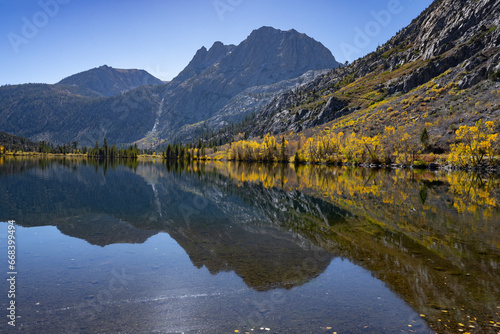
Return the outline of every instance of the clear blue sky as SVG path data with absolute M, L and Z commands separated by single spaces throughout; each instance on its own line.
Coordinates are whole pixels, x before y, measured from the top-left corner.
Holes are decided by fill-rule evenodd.
M 163 80 L 169 80 L 176 76 L 188 63 L 201 46 L 209 48 L 216 40 L 228 44 L 240 44 L 253 30 L 263 26 L 270 26 L 283 30 L 295 29 L 312 37 L 327 46 L 339 62 L 352 61 L 374 50 L 385 42 L 431 4 L 433 0 L 354 0 L 350 1 L 330 0 L 188 0 L 181 1 L 157 0 L 0 0 L 0 85 L 26 83 L 54 83 L 67 76 L 105 64 L 117 68 L 135 68 L 144 69 Z M 372 13 L 381 13 L 377 19 Z

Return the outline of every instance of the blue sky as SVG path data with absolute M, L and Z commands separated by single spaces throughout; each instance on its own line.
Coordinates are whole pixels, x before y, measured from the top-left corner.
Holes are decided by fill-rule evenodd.
M 188 0 L 180 1 L 156 0 L 0 0 L 0 85 L 26 83 L 55 83 L 67 76 L 105 64 L 117 68 L 135 68 L 144 69 L 163 80 L 169 80 L 176 76 L 189 62 L 199 48 L 203 46 L 210 47 L 216 40 L 228 44 L 240 44 L 253 30 L 263 26 L 270 26 L 283 30 L 295 29 L 326 45 L 339 62 L 352 61 L 374 50 L 385 42 L 431 4 L 433 0 L 355 0 L 351 1 L 321 0 Z

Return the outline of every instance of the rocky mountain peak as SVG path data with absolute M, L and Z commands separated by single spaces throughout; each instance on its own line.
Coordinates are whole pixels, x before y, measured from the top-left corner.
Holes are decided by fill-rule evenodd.
M 185 69 L 179 73 L 179 75 L 173 79 L 173 83 L 181 83 L 201 73 L 202 71 L 218 62 L 227 55 L 234 49 L 235 45 L 224 45 L 222 42 L 216 41 L 209 50 L 204 46 L 198 50 L 193 58 Z
M 104 65 L 99 67 L 75 74 L 64 79 L 57 83 L 60 85 L 78 86 L 82 91 L 90 91 L 98 95 L 107 97 L 116 95 L 136 88 L 141 86 L 150 85 L 160 85 L 164 83 L 161 80 L 153 76 L 144 70 L 132 69 L 116 69 L 106 65 Z
M 326 69 L 338 67 L 338 64 L 332 54 L 325 46 L 304 34 L 301 34 L 294 30 L 284 31 L 270 27 L 262 27 L 252 32 L 247 39 L 237 46 L 230 56 L 225 58 L 221 61 L 221 65 L 225 67 L 238 69 L 238 75 L 243 76 L 247 76 L 249 80 L 254 80 L 256 84 L 271 84 L 275 82 L 273 78 L 278 77 L 285 79 L 299 76 L 310 70 Z M 250 78 L 253 74 L 256 77 Z
M 168 128 L 174 124 L 177 127 L 187 125 L 181 123 L 178 118 L 172 120 L 172 115 L 183 115 L 187 124 L 195 124 L 215 116 L 237 95 L 252 87 L 261 87 L 300 77 L 309 71 L 315 71 L 336 68 L 338 64 L 332 54 L 325 46 L 311 38 L 294 30 L 284 31 L 270 27 L 263 27 L 253 31 L 239 46 L 228 46 L 216 41 L 209 50 L 202 48 L 189 64 L 165 90 L 165 110 L 159 120 L 160 127 L 159 131 L 166 134 L 174 133 L 176 129 Z M 249 109 L 249 104 L 257 106 L 258 102 L 256 98 L 241 109 L 236 117 L 242 118 Z
M 277 35 L 281 33 L 282 33 L 282 31 L 269 26 L 263 26 L 263 27 L 253 30 L 247 38 L 247 40 L 251 41 L 255 39 L 262 38 L 268 38 L 273 35 Z
M 235 46 L 233 45 L 225 45 L 221 42 L 217 40 L 208 51 L 205 57 L 204 62 L 207 66 L 207 67 L 212 65 L 220 61 L 221 59 L 229 54 L 234 50 Z
M 202 46 L 195 54 L 195 55 L 189 64 L 194 64 L 201 63 L 206 56 L 206 55 L 208 52 L 208 51 L 205 46 Z

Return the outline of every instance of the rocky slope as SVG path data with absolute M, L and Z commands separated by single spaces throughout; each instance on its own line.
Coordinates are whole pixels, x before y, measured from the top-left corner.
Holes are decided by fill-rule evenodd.
M 249 87 L 229 100 L 229 101 L 223 108 L 219 110 L 211 117 L 204 121 L 191 125 L 184 126 L 177 132 L 177 136 L 187 141 L 194 140 L 201 131 L 214 131 L 231 123 L 239 122 L 249 115 L 257 112 L 268 105 L 272 100 L 278 97 L 282 94 L 290 90 L 295 89 L 319 76 L 328 72 L 328 70 L 311 70 L 296 78 L 281 81 L 274 84 Z
M 259 113 L 253 126 L 246 130 L 253 136 L 268 133 L 298 132 L 333 120 L 332 126 L 340 131 L 359 131 L 371 134 L 381 132 L 386 125 L 408 126 L 415 121 L 421 126 L 432 121 L 431 135 L 434 139 L 434 145 L 437 151 L 449 143 L 457 123 L 471 124 L 480 118 L 494 120 L 499 120 L 500 89 L 498 82 L 500 75 L 500 24 L 500 3 L 496 1 L 437 0 L 382 47 L 346 67 L 335 69 L 300 89 L 283 95 L 276 99 Z

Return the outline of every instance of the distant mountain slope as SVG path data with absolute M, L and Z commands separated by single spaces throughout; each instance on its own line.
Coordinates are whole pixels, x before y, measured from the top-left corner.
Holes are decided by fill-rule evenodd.
M 105 66 L 77 74 L 62 80 L 57 84 L 33 84 L 0 86 L 0 131 L 11 133 L 38 141 L 44 140 L 59 144 L 77 140 L 81 145 L 93 145 L 96 140 L 102 141 L 103 137 L 109 136 L 110 143 L 128 143 L 140 139 L 150 128 L 150 123 L 154 122 L 159 95 L 156 89 L 165 85 L 160 80 L 141 70 L 120 70 Z M 113 97 L 102 96 L 110 93 L 117 94 Z
M 156 78 L 144 70 L 132 69 L 116 69 L 105 65 L 100 67 L 69 76 L 58 83 L 60 85 L 72 85 L 77 86 L 81 89 L 84 89 L 92 91 L 102 96 L 113 96 L 146 85 L 160 85 L 164 84 L 161 80 Z
M 58 85 L 38 84 L 27 84 L 23 85 L 5 86 L 0 88 L 0 130 L 6 132 L 29 138 L 35 140 L 40 139 L 45 140 L 49 140 L 50 136 L 46 138 L 40 134 L 59 128 L 68 116 L 72 115 L 75 109 L 67 109 L 67 106 L 72 106 L 77 104 L 82 105 L 89 102 L 92 98 L 82 96 L 78 94 L 78 88 L 74 87 Z M 35 138 L 37 134 L 39 138 Z
M 479 119 L 496 120 L 500 119 L 500 88 L 498 83 L 500 69 L 500 2 L 485 0 L 472 1 L 460 0 L 436 0 L 416 19 L 376 51 L 354 62 L 346 67 L 335 69 L 298 90 L 280 96 L 261 111 L 247 131 L 252 137 L 270 132 L 275 134 L 290 131 L 297 132 L 329 122 L 334 129 L 367 133 L 372 135 L 380 132 L 388 125 L 404 125 L 410 128 L 422 127 L 427 123 L 437 151 L 448 146 L 458 124 L 471 124 Z
M 7 150 L 13 150 L 32 151 L 37 150 L 38 144 L 27 139 L 26 138 L 14 136 L 0 131 L 0 146 L 3 146 Z
M 82 145 L 93 145 L 96 140 L 102 141 L 103 137 L 107 137 L 110 143 L 128 143 L 142 138 L 145 133 L 150 130 L 156 116 L 159 93 L 155 89 L 163 86 L 155 86 L 141 87 L 115 97 L 103 98 L 93 98 L 80 95 L 72 91 L 76 87 L 60 85 L 28 84 L 19 86 L 5 86 L 0 88 L 0 131 L 12 133 L 38 141 L 42 140 L 57 143 L 64 143 L 77 141 Z

